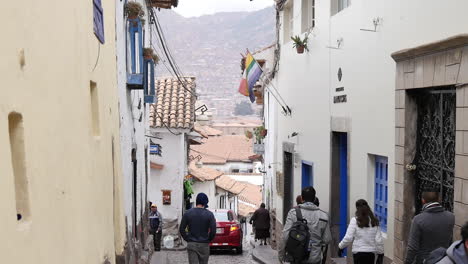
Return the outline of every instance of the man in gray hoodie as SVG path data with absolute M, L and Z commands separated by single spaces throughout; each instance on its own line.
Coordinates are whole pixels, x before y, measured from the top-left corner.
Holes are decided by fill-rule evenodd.
M 439 203 L 439 192 L 427 191 L 422 193 L 422 201 L 423 205 L 422 212 L 414 217 L 412 223 L 408 242 L 406 258 L 404 264 L 410 264 L 415 263 L 419 264 L 424 263 L 424 261 L 432 251 L 440 247 L 447 248 L 452 241 L 453 230 L 455 219 L 453 213 L 445 210 Z
M 327 213 L 319 209 L 314 203 L 316 196 L 316 192 L 314 188 L 310 186 L 303 189 L 302 194 L 303 203 L 298 205 L 300 209 L 303 219 L 307 220 L 307 223 L 311 237 L 310 252 L 309 257 L 306 261 L 300 263 L 311 263 L 318 264 L 322 262 L 322 248 L 331 242 L 331 234 L 329 224 L 329 217 Z M 283 239 L 282 244 L 280 247 L 279 255 L 280 261 L 290 262 L 286 255 L 286 251 L 285 247 L 289 236 L 289 233 L 293 225 L 293 223 L 297 221 L 296 211 L 295 207 L 289 211 L 283 230 Z
M 468 223 L 467 221 L 461 229 L 461 234 L 462 240 L 457 241 L 452 244 L 448 249 L 443 248 L 439 248 L 431 253 L 430 257 L 426 261 L 425 263 L 430 264 L 436 263 L 439 264 L 464 264 L 468 263 Z

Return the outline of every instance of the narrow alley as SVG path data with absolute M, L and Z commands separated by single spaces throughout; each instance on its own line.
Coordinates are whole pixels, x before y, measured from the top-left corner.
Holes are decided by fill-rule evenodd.
M 404 264 L 468 263 L 468 0 L 88 0 L 78 1 L 38 0 L 2 1 L 0 55 L 0 75 L 2 82 L 0 103 L 0 264 L 266 264 L 306 263 Z
M 238 254 L 233 251 L 229 251 L 225 250 L 215 251 L 210 255 L 209 264 L 255 264 L 259 263 L 252 259 L 250 242 L 244 241 L 244 250 L 242 254 Z M 155 252 L 152 259 L 151 264 L 188 264 L 187 252 L 184 250 L 182 251 L 165 251 Z

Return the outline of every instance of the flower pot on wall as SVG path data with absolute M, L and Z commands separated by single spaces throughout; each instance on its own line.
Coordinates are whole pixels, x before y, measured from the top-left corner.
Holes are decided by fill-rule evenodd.
M 297 53 L 300 54 L 304 53 L 305 46 L 301 45 L 297 45 L 299 46 L 296 46 Z

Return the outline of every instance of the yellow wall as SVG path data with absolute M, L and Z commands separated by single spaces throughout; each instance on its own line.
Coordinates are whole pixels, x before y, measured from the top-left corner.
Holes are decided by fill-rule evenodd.
M 99 43 L 93 32 L 93 1 L 64 1 L 52 0 L 30 1 L 7 1 L 2 3 L 0 55 L 0 232 L 0 263 L 103 263 L 106 255 L 114 262 L 116 252 L 121 253 L 124 240 L 124 222 L 122 218 L 120 188 L 114 188 L 114 177 L 116 186 L 121 184 L 120 163 L 119 120 L 116 73 L 114 1 L 102 1 L 104 10 L 106 43 L 99 48 Z M 15 111 L 23 116 L 26 175 L 29 186 L 29 204 L 31 211 L 30 222 L 16 221 L 15 183 L 11 156 L 8 114 Z M 97 88 L 100 136 L 93 136 L 91 111 L 90 81 L 95 82 Z M 24 50 L 24 67 L 21 67 L 21 55 Z M 112 138 L 114 138 L 114 165 L 112 151 Z M 99 56 L 97 67 L 93 69 Z

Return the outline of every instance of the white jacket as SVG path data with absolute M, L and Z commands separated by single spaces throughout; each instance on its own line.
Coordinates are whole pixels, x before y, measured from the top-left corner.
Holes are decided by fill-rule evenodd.
M 371 252 L 379 254 L 383 254 L 383 239 L 380 227 L 370 227 L 362 228 L 358 227 L 356 218 L 352 217 L 345 236 L 339 244 L 339 248 L 343 249 L 347 247 L 352 243 L 353 243 L 352 253 L 363 252 Z

